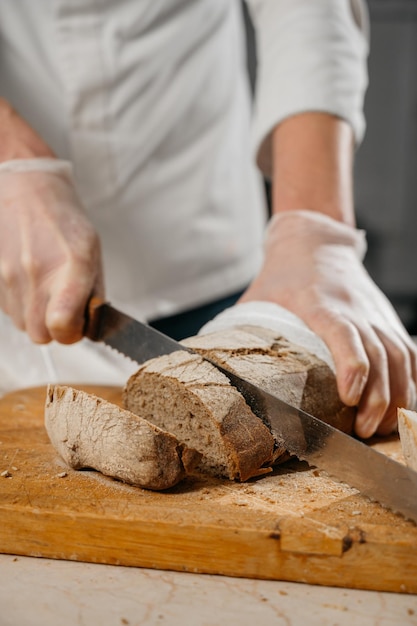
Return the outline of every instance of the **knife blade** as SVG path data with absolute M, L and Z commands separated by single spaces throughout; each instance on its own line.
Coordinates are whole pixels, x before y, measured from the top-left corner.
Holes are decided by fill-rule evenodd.
M 239 390 L 254 413 L 268 425 L 274 435 L 281 439 L 290 454 L 325 472 L 331 477 L 358 490 L 362 494 L 417 524 L 417 472 L 393 460 L 364 443 L 338 430 L 319 419 L 296 407 L 291 406 L 279 398 L 211 361 L 221 371 L 227 376 L 233 386 Z M 119 311 L 109 304 L 92 298 L 88 310 L 84 335 L 94 341 L 103 342 L 140 364 L 152 358 L 180 350 L 194 353 L 194 351 L 151 327 Z

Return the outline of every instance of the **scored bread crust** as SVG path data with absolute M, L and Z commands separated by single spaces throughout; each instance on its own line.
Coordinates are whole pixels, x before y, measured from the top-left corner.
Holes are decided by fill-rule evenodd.
M 340 430 L 351 434 L 356 414 L 356 408 L 346 406 L 339 398 L 335 374 L 326 363 L 302 347 L 297 345 L 278 335 L 275 330 L 249 325 L 243 325 L 209 334 L 184 339 L 181 343 L 220 365 L 288 403 L 309 413 Z M 284 462 L 289 456 L 285 448 L 285 441 L 275 438 L 275 463 Z
M 130 484 L 153 490 L 162 490 L 173 486 L 183 479 L 186 474 L 193 470 L 201 455 L 185 446 L 173 436 L 134 414 L 92 394 L 61 385 L 48 385 L 45 407 L 45 428 L 54 447 L 68 465 L 75 469 L 90 468 Z
M 174 435 L 181 441 L 200 452 L 202 456 L 198 469 L 216 476 L 242 480 L 267 472 L 274 458 L 274 439 L 269 430 L 251 410 L 240 393 L 231 385 L 227 377 L 214 366 L 199 355 L 180 350 L 148 361 L 127 381 L 123 393 L 123 403 L 126 408 Z

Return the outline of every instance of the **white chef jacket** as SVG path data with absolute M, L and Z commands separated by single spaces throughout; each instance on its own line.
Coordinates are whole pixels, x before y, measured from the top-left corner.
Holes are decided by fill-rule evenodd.
M 248 2 L 256 29 L 258 64 L 255 103 L 251 102 L 246 63 L 246 52 L 240 0 L 1 0 L 0 5 L 0 91 L 62 159 L 72 161 L 79 197 L 101 237 L 107 297 L 114 305 L 144 320 L 171 315 L 240 290 L 253 278 L 261 265 L 263 232 L 266 216 L 259 168 L 270 175 L 270 132 L 285 117 L 304 111 L 327 111 L 349 121 L 359 143 L 364 131 L 362 104 L 367 81 L 366 64 L 367 47 L 366 14 L 361 0 L 254 0 Z M 135 366 L 86 341 L 71 347 L 52 344 L 44 349 L 33 345 L 2 316 L 0 320 L 0 347 L 5 358 L 0 360 L 0 390 L 50 381 L 121 383 Z

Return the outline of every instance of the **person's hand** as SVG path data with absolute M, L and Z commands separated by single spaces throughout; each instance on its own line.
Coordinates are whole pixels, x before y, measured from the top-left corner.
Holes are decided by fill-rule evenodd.
M 12 160 L 0 165 L 0 308 L 11 317 L 17 327 L 27 332 L 35 343 L 46 343 L 53 340 L 63 343 L 72 343 L 82 338 L 85 310 L 89 297 L 94 294 L 103 297 L 102 269 L 99 239 L 78 200 L 71 177 L 71 166 L 66 162 L 51 158 L 40 158 L 27 160 Z
M 376 433 L 386 436 L 397 427 L 397 407 L 411 407 L 415 401 L 415 384 L 417 380 L 417 349 L 388 300 L 372 280 L 361 262 L 366 246 L 363 232 L 317 212 L 296 210 L 279 213 L 272 218 L 267 235 L 263 268 L 239 301 L 272 301 L 295 313 L 327 344 L 335 363 L 339 395 L 348 406 L 359 405 L 355 429 L 358 436 L 366 438 Z

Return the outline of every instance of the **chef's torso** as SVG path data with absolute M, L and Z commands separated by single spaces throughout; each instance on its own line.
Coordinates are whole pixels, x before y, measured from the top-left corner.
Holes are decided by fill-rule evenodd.
M 236 291 L 248 283 L 259 265 L 264 214 L 263 201 L 249 141 L 250 106 L 240 0 L 56 0 L 7 0 L 0 2 L 0 73 L 1 95 L 12 102 L 17 109 L 60 156 L 73 162 L 77 186 L 83 203 L 100 234 L 103 244 L 107 295 L 115 303 L 142 317 L 153 318 L 170 314 Z
M 72 161 L 78 193 L 102 240 L 107 297 L 118 307 L 146 320 L 177 312 L 234 292 L 248 284 L 259 266 L 265 214 L 259 176 L 255 168 L 249 134 L 251 107 L 246 68 L 246 54 L 240 0 L 44 0 L 3 0 L 0 5 L 0 95 L 9 100 L 61 158 Z M 115 376 L 113 356 L 82 345 L 67 347 L 52 345 L 40 351 L 2 315 L 0 334 L 3 353 L 10 352 L 0 389 L 16 387 L 22 377 L 30 385 L 57 378 L 110 382 L 120 382 L 126 377 L 123 367 L 116 363 L 120 381 Z

